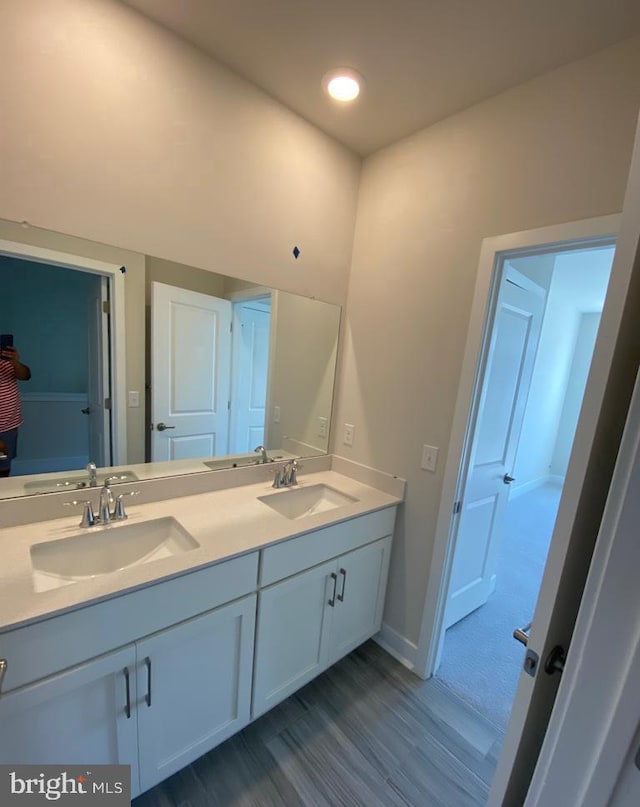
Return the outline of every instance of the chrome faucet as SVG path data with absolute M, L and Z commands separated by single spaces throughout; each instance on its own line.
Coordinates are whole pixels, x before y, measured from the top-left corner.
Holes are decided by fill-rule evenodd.
M 266 448 L 262 445 L 258 445 L 254 450 L 254 453 L 260 454 L 260 457 L 257 464 L 264 464 L 274 461 L 268 456 Z
M 102 522 L 106 523 L 110 521 L 112 517 L 112 507 L 114 503 L 114 500 L 110 485 L 112 478 L 108 476 L 105 480 L 100 492 L 99 507 L 99 517 Z
M 276 470 L 272 487 L 276 488 L 291 487 L 297 485 L 297 472 L 299 467 L 296 460 L 291 460 Z
M 89 462 L 86 467 L 86 469 L 89 475 L 89 487 L 97 487 L 97 471 L 96 464 L 92 462 Z
M 119 494 L 114 500 L 113 493 L 109 484 L 119 477 L 108 477 L 105 481 L 100 491 L 99 507 L 98 514 L 95 514 L 90 500 L 81 501 L 75 500 L 64 503 L 67 506 L 83 506 L 83 513 L 80 525 L 82 527 L 91 527 L 98 524 L 107 524 L 114 520 L 119 521 L 128 519 L 124 504 L 124 497 L 137 495 L 139 491 L 131 491 Z

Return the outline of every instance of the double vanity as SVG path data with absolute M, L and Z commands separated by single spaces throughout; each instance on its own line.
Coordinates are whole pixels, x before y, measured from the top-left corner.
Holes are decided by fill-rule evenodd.
M 143 792 L 203 754 L 273 707 L 378 631 L 381 625 L 396 507 L 403 498 L 403 481 L 335 458 L 326 458 L 325 469 L 302 473 L 296 486 L 274 490 L 265 466 L 206 474 L 219 489 L 167 498 L 153 482 L 122 486 L 142 493 L 127 502 L 128 519 L 80 528 L 80 511 L 0 530 L 4 575 L 0 593 L 0 720 L 0 763 L 117 763 L 131 765 L 132 797 Z

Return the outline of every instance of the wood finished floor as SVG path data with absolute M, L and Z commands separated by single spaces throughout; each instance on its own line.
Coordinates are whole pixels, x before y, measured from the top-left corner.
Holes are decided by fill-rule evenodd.
M 370 640 L 311 683 L 214 750 L 132 802 L 135 807 L 372 807 L 461 807 L 485 804 L 503 737 L 499 730 L 437 680 L 421 681 Z

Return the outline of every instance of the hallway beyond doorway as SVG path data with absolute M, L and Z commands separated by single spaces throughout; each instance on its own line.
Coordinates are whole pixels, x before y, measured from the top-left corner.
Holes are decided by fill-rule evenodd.
M 435 676 L 502 730 L 506 729 L 524 656 L 524 648 L 512 638 L 513 629 L 529 624 L 532 619 L 552 534 L 562 489 L 559 484 L 548 483 L 509 500 L 504 528 L 504 536 L 498 563 L 496 589 L 485 604 L 446 631 L 442 662 Z

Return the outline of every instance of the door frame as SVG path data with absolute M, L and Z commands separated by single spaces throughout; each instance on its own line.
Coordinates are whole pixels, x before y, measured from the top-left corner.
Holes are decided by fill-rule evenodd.
M 0 239 L 0 255 L 18 258 L 84 272 L 106 276 L 109 281 L 111 327 L 109 333 L 111 401 L 111 441 L 112 451 L 111 464 L 115 466 L 127 464 L 126 364 L 125 303 L 125 278 L 124 267 L 95 259 L 13 241 Z
M 444 615 L 455 550 L 455 531 L 457 519 L 454 513 L 454 506 L 466 480 L 479 394 L 482 387 L 485 365 L 484 356 L 490 335 L 493 315 L 499 289 L 502 263 L 510 258 L 615 243 L 621 215 L 616 214 L 483 239 L 482 243 L 470 321 L 453 419 L 451 438 L 447 456 L 431 564 L 414 670 L 423 678 L 432 677 L 439 663 L 444 636 Z

